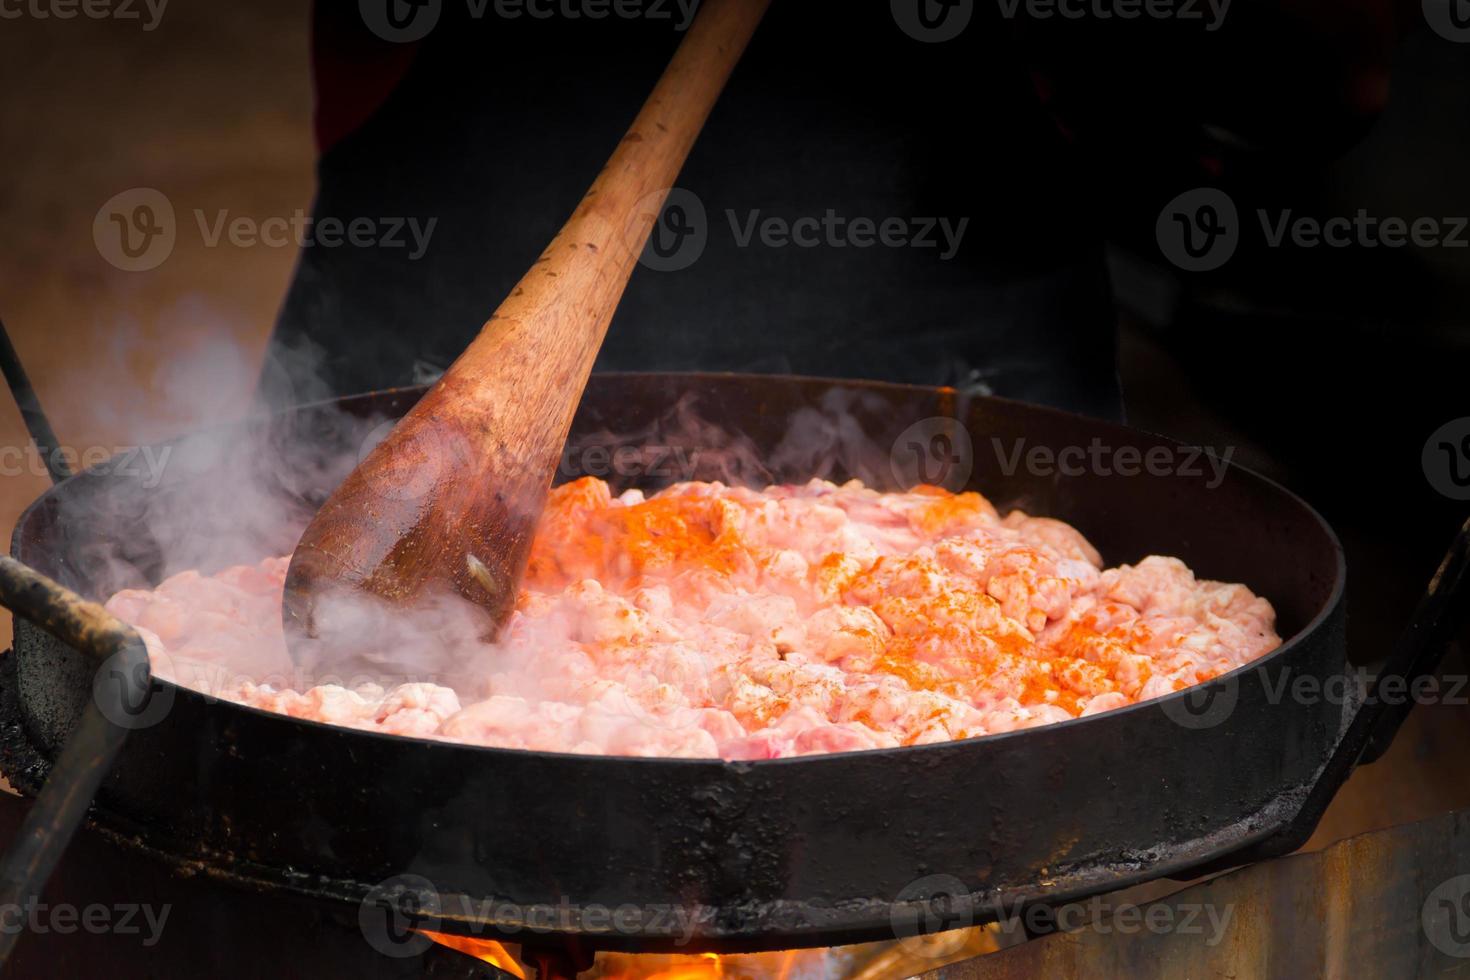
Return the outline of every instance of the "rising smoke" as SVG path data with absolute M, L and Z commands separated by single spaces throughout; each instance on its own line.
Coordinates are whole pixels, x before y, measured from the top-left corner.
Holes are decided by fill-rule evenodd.
M 149 589 L 170 576 L 196 571 L 205 575 L 289 553 L 315 509 L 392 425 L 381 411 L 347 410 L 342 402 L 291 413 L 286 408 L 327 392 L 315 349 L 275 350 L 272 377 L 289 383 L 260 389 L 258 358 L 224 331 L 190 330 L 189 338 L 141 378 L 124 371 L 78 376 L 68 387 L 87 396 L 66 398 L 65 425 L 83 429 L 102 418 L 140 444 L 160 443 L 167 452 L 161 485 L 112 476 L 74 495 L 64 517 L 89 593 L 104 599 L 121 589 Z M 757 488 L 788 479 L 856 477 L 881 486 L 889 473 L 889 447 L 867 435 L 873 420 L 890 408 L 880 396 L 834 390 L 816 405 L 800 408 L 780 422 L 784 435 L 767 454 L 748 435 L 708 417 L 716 411 L 687 393 L 656 418 L 634 425 L 611 415 L 575 434 L 562 458 L 558 482 L 588 473 L 588 460 L 634 461 L 632 472 L 591 472 L 615 484 L 657 487 L 689 478 Z M 482 698 L 486 678 L 514 670 L 485 642 L 486 619 L 456 595 L 446 593 L 407 610 L 358 595 L 339 597 L 321 607 L 320 628 L 331 644 L 283 644 L 274 622 L 256 625 L 270 640 L 190 651 L 205 658 L 219 688 L 222 674 L 300 689 L 322 682 L 370 678 L 381 685 L 427 679 Z M 134 363 L 144 342 L 123 330 L 109 341 L 112 365 Z M 546 644 L 564 643 L 576 624 L 540 623 Z M 186 308 L 179 314 L 210 322 L 208 311 Z

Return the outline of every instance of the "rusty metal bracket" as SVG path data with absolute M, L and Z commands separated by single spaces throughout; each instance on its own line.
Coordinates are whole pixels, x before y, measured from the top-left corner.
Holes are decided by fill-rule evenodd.
M 1397 697 L 1391 704 L 1382 694 L 1386 683 L 1398 684 L 1401 690 L 1409 690 L 1417 679 L 1434 674 L 1452 637 L 1470 620 L 1470 603 L 1463 601 L 1470 581 L 1470 518 L 1458 531 L 1382 670 L 1370 682 L 1363 700 L 1344 729 L 1335 749 L 1289 824 L 1279 832 L 1240 851 L 1188 870 L 1190 878 L 1290 853 L 1306 843 L 1341 786 L 1360 762 L 1372 762 L 1387 748 L 1412 705 Z
M 92 698 L 58 757 L 45 784 L 0 863 L 0 909 L 23 909 L 35 901 L 83 818 L 130 729 L 128 721 L 146 707 L 153 687 L 147 651 L 139 634 L 95 603 L 88 601 L 10 556 L 0 556 L 0 604 L 89 657 L 98 670 Z M 0 929 L 0 966 L 6 961 L 20 934 L 20 929 Z

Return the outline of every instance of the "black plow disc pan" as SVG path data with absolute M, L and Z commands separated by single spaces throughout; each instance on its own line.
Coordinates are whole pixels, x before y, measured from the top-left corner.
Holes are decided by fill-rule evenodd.
M 529 940 L 528 930 L 571 934 L 599 947 L 745 949 L 837 944 L 992 917 L 1019 902 L 1055 902 L 1294 846 L 1351 766 L 1364 740 L 1334 756 L 1355 711 L 1340 698 L 1283 696 L 1283 679 L 1311 678 L 1329 690 L 1344 666 L 1343 557 L 1333 533 L 1307 505 L 1271 482 L 1233 465 L 1218 475 L 1209 460 L 1160 437 L 1043 408 L 919 387 L 733 375 L 614 375 L 593 377 L 578 417 L 568 459 L 622 487 L 718 476 L 758 456 L 775 481 L 858 476 L 887 490 L 915 474 L 932 482 L 963 475 L 996 503 L 1073 522 L 1113 565 L 1158 553 L 1180 557 L 1202 577 L 1245 583 L 1275 605 L 1283 647 L 1205 689 L 1049 727 L 946 744 L 753 763 L 598 757 L 491 749 L 367 733 L 288 719 L 154 681 L 162 716 L 132 730 L 96 795 L 92 824 L 187 871 L 354 906 L 373 898 L 401 904 L 442 930 Z M 136 539 L 101 541 L 97 516 L 191 492 L 203 471 L 178 463 L 143 494 L 144 471 L 89 472 L 61 483 L 27 510 L 13 538 L 14 557 L 93 600 L 157 575 L 160 547 L 145 519 L 134 522 Z M 92 696 L 96 663 L 26 622 L 17 621 L 14 657 L 4 657 L 5 770 L 24 792 L 35 794 Z M 399 416 L 421 392 L 404 389 L 315 406 L 229 430 L 223 445 L 254 454 L 269 439 L 289 490 L 312 502 L 330 489 L 317 446 L 356 438 L 344 417 Z M 609 431 L 640 450 L 637 467 L 608 464 Z M 738 444 L 689 419 L 695 416 L 749 440 Z

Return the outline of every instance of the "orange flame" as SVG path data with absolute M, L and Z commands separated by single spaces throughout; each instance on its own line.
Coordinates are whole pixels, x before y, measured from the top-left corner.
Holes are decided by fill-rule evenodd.
M 830 952 L 822 949 L 806 949 L 763 953 L 722 955 L 711 953 L 689 954 L 638 954 L 600 953 L 594 972 L 597 980 L 749 980 L 763 977 L 772 980 L 789 980 L 794 966 L 818 963 Z
M 521 980 L 526 980 L 526 974 L 520 963 L 497 941 L 472 938 L 420 929 L 421 933 L 435 942 L 479 959 L 515 976 Z
M 680 962 L 676 962 L 664 970 L 640 975 L 642 980 L 719 980 L 724 974 L 722 958 L 717 954 L 705 953 L 690 957 L 679 957 Z
M 592 968 L 582 975 L 585 980 L 792 980 L 793 976 L 841 975 L 853 980 L 898 980 L 961 960 L 998 950 L 994 926 L 970 928 L 902 942 L 877 943 L 854 946 L 721 955 L 716 953 L 678 954 L 599 952 Z M 522 980 L 528 975 L 518 958 L 499 942 L 421 930 L 431 940 L 496 966 Z

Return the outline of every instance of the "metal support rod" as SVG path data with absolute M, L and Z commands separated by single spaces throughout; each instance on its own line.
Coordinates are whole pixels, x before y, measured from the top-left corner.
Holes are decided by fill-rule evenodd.
M 1466 520 L 1428 586 L 1408 626 L 1398 639 L 1393 655 L 1373 681 L 1373 697 L 1381 706 L 1360 761 L 1373 762 L 1386 751 L 1415 702 L 1413 697 L 1378 697 L 1378 692 L 1389 678 L 1405 692 L 1410 691 L 1414 681 L 1433 674 L 1450 643 L 1470 617 L 1470 603 L 1463 601 L 1470 579 L 1470 520 Z
M 152 680 L 146 648 L 138 634 L 97 604 L 84 599 L 11 557 L 0 555 L 0 604 L 91 658 L 100 675 L 79 724 L 59 754 L 36 801 L 0 862 L 0 909 L 24 909 L 34 903 L 86 813 L 99 786 L 128 733 L 127 719 L 135 717 L 151 695 Z M 0 932 L 0 966 L 6 961 L 21 932 L 6 921 Z
M 1458 531 L 1381 672 L 1373 678 L 1359 707 L 1290 824 L 1277 833 L 1238 852 L 1189 870 L 1191 877 L 1289 853 L 1306 843 L 1332 800 L 1359 761 L 1374 759 L 1393 737 L 1408 711 L 1407 705 L 1390 705 L 1380 692 L 1389 678 L 1408 691 L 1417 679 L 1435 672 L 1450 640 L 1470 616 L 1464 597 L 1470 582 L 1470 519 Z
M 0 368 L 23 418 L 24 423 L 41 456 L 53 483 L 57 483 L 71 476 L 71 469 L 60 452 L 60 445 L 2 321 L 0 321 Z

